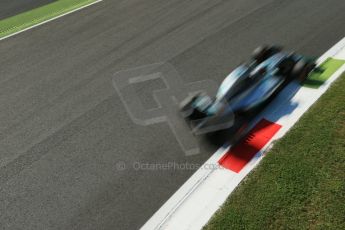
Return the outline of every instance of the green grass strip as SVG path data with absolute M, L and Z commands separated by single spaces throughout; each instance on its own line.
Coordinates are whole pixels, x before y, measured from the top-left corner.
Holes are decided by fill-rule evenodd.
M 94 0 L 56 0 L 58 1 L 43 6 L 20 14 L 4 19 L 0 21 L 0 38 L 4 37 L 9 35 L 20 31 L 24 29 L 40 23 L 58 16 L 76 9 L 96 1 Z
M 331 76 L 345 63 L 345 60 L 341 60 L 332 58 L 328 58 L 327 60 L 320 65 L 318 69 L 312 72 L 303 84 L 303 86 L 311 88 L 318 88 Z
M 260 164 L 240 185 L 231 195 L 222 208 L 218 211 L 205 228 L 209 230 L 215 229 L 219 230 L 224 229 L 303 229 L 345 229 L 345 126 L 345 75 L 342 75 L 330 88 L 303 116 L 296 124 L 282 139 L 278 140 Z

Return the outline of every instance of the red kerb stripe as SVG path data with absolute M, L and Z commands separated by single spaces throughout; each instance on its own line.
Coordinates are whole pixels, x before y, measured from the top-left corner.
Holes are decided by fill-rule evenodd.
M 281 125 L 271 122 L 265 119 L 260 120 L 254 127 L 243 140 L 229 150 L 218 162 L 220 165 L 237 173 L 241 171 L 250 160 L 254 157 L 256 153 L 260 151 L 271 139 L 279 130 L 281 127 Z

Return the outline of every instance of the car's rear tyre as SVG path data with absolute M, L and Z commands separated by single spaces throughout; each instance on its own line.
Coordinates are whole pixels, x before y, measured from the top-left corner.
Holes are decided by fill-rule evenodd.
M 183 117 L 187 119 L 193 114 L 194 110 L 193 106 L 192 105 L 195 101 L 198 98 L 199 94 L 196 94 L 192 95 L 183 100 L 180 104 L 180 112 Z
M 197 93 L 193 95 L 191 95 L 181 102 L 180 107 L 180 114 L 188 121 L 198 120 L 203 118 L 206 117 L 206 113 L 202 111 L 201 111 L 193 105 L 196 101 L 198 99 L 203 96 L 201 95 L 203 94 Z
M 275 54 L 281 51 L 282 49 L 280 47 L 276 46 L 259 46 L 254 50 L 252 54 L 252 58 L 258 62 L 261 62 L 265 60 Z

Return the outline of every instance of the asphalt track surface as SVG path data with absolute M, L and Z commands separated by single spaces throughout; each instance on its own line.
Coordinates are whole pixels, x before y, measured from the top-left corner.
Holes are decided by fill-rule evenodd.
M 55 1 L 53 0 L 5 0 L 1 0 L 0 3 L 0 20 L 9 17 L 13 16 L 18 14 L 44 5 Z
M 95 5 L 0 42 L 0 222 L 3 229 L 138 229 L 192 174 L 194 170 L 135 170 L 130 166 L 134 162 L 162 163 L 167 162 L 186 162 L 202 164 L 216 149 L 208 144 L 201 144 L 201 153 L 193 156 L 186 156 L 166 123 L 143 126 L 133 123 L 112 84 L 112 76 L 117 71 L 158 62 L 168 62 L 177 69 L 186 83 L 211 78 L 220 82 L 229 71 L 247 57 L 256 46 L 265 43 L 276 43 L 312 56 L 318 56 L 343 37 L 345 33 L 345 2 L 341 0 L 288 1 L 256 0 L 207 1 L 203 0 L 181 1 L 175 0 L 169 1 L 147 0 L 105 1 Z M 127 169 L 117 170 L 117 162 L 126 162 Z

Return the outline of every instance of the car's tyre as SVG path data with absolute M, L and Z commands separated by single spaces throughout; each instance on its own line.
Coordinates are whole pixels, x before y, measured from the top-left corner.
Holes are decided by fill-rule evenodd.
M 292 77 L 295 79 L 297 79 L 302 82 L 303 81 L 307 78 L 310 72 L 315 68 L 316 64 L 313 62 L 308 62 L 302 59 L 303 60 L 299 60 L 295 65 L 292 70 Z
M 276 46 L 259 46 L 254 50 L 252 54 L 252 58 L 258 62 L 261 62 L 265 60 L 275 54 L 281 51 L 282 49 L 280 47 Z
M 196 94 L 192 95 L 183 100 L 180 104 L 180 112 L 183 117 L 187 119 L 188 118 L 193 114 L 194 110 L 193 106 L 192 105 L 199 96 L 199 94 Z

